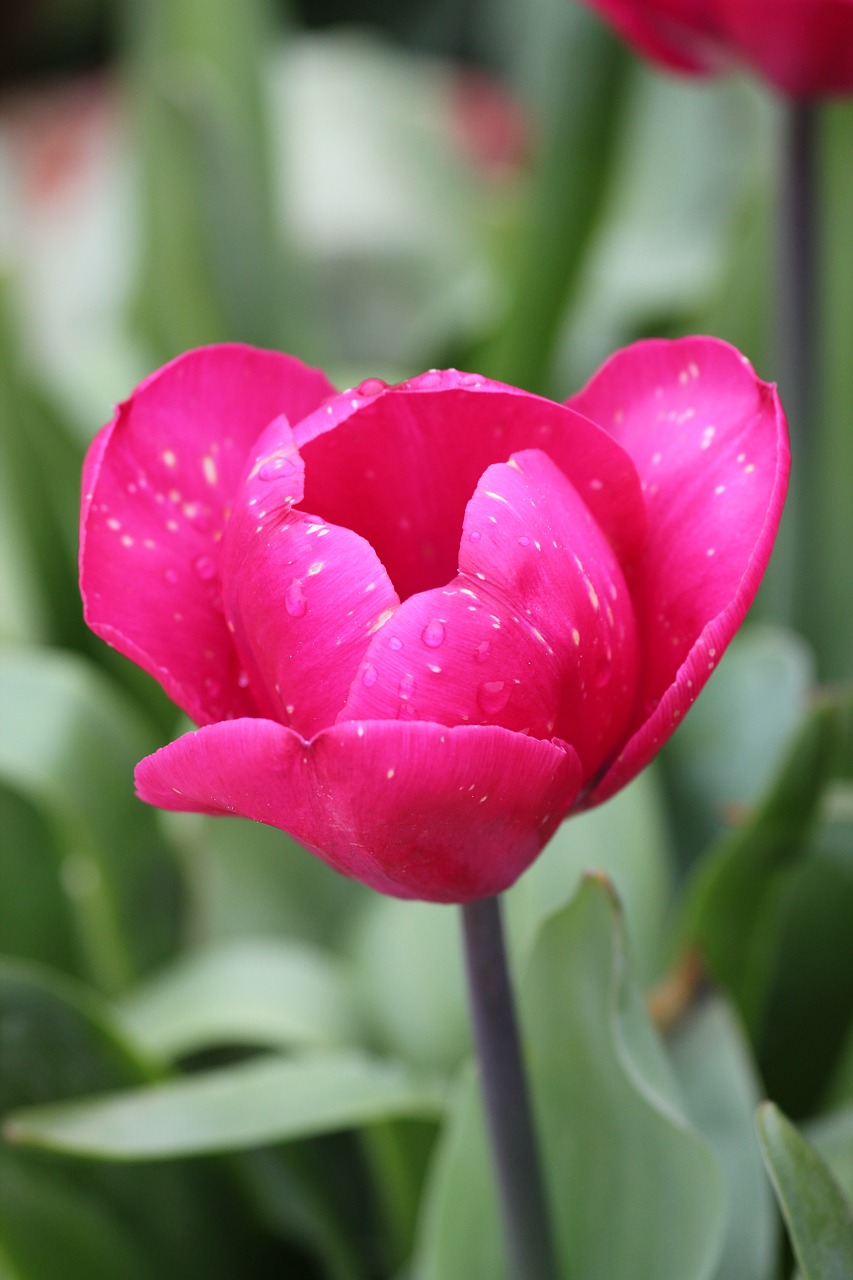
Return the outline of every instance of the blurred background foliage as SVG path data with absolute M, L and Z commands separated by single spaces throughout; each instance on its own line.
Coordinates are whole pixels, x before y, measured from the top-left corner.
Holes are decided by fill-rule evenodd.
M 133 763 L 180 729 L 174 710 L 148 679 L 88 634 L 81 621 L 75 569 L 80 464 L 86 445 L 118 400 L 149 370 L 191 345 L 228 338 L 287 348 L 343 385 L 452 363 L 562 398 L 615 347 L 641 336 L 706 331 L 732 340 L 785 391 L 775 349 L 781 103 L 749 81 L 678 82 L 640 65 L 571 0 L 301 0 L 6 0 L 0 11 L 0 805 L 0 1107 L 9 1141 L 0 1149 L 0 1277 L 5 1280 L 194 1276 L 441 1280 L 505 1274 L 471 1073 L 455 913 L 381 898 L 342 879 L 268 828 L 151 812 L 132 797 Z M 765 1095 L 797 1122 L 763 1110 L 760 1143 L 802 1276 L 826 1279 L 809 1205 L 822 1205 L 844 1250 L 853 1188 L 853 581 L 853 240 L 853 104 L 822 109 L 821 401 L 813 422 L 791 424 L 809 476 L 803 536 L 783 538 L 752 618 L 663 759 L 606 808 L 572 821 L 508 897 L 509 922 L 566 1272 L 594 1280 L 776 1280 L 792 1266 L 751 1118 Z

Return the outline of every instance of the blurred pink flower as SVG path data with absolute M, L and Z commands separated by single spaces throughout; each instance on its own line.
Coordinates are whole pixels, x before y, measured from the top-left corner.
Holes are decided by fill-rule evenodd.
M 603 16 L 643 54 L 675 70 L 700 73 L 720 71 L 740 64 L 749 66 L 783 92 L 799 99 L 853 93 L 853 0 L 583 0 Z
M 87 621 L 99 635 L 149 671 L 201 727 L 141 762 L 136 775 L 141 799 L 168 809 L 239 814 L 282 828 L 341 871 L 391 895 L 460 902 L 497 893 L 517 879 L 569 812 L 607 799 L 651 760 L 704 685 L 754 596 L 772 546 L 787 484 L 788 450 L 784 416 L 775 393 L 733 348 L 712 338 L 643 342 L 616 354 L 566 406 L 467 373 L 430 372 L 393 388 L 375 379 L 338 395 L 323 375 L 286 356 L 233 345 L 191 351 L 145 380 L 94 440 L 87 458 L 81 526 L 81 583 Z

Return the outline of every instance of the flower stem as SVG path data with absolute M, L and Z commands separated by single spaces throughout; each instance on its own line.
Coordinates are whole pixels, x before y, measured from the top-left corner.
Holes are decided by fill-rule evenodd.
M 817 448 L 815 412 L 817 354 L 819 349 L 817 279 L 818 251 L 818 106 L 812 102 L 789 101 L 784 103 L 783 185 L 781 195 L 781 254 L 778 308 L 779 379 L 789 422 L 795 465 L 788 517 L 788 541 L 793 561 L 791 612 L 795 621 L 807 623 L 811 552 L 809 508 L 812 501 Z
M 488 898 L 462 906 L 469 995 L 485 1111 L 489 1130 L 511 1275 L 514 1280 L 555 1280 L 558 1275 L 544 1185 L 542 1177 L 508 967 L 499 898 Z

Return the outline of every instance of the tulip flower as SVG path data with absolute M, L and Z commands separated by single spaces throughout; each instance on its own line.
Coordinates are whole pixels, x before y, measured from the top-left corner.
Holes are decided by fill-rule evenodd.
M 709 73 L 741 65 L 751 67 L 783 93 L 795 98 L 805 99 L 853 92 L 853 0 L 584 0 L 603 16 L 642 54 L 670 68 L 690 73 Z
M 81 529 L 81 583 L 87 621 L 98 634 L 151 673 L 199 727 L 141 762 L 136 772 L 139 797 L 166 809 L 241 815 L 281 828 L 339 870 L 391 895 L 459 903 L 495 895 L 515 881 L 570 812 L 606 800 L 650 761 L 692 704 L 744 616 L 769 558 L 789 470 L 785 419 L 776 394 L 732 347 L 714 339 L 642 342 L 615 355 L 578 395 L 563 405 L 471 374 L 433 371 L 391 388 L 376 379 L 338 395 L 323 375 L 286 356 L 230 344 L 187 353 L 144 381 L 94 440 L 86 462 Z

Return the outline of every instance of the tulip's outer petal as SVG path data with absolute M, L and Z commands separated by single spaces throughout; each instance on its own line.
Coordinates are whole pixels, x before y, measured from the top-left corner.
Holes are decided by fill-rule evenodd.
M 853 0 L 718 0 L 723 22 L 731 46 L 778 88 L 791 96 L 804 98 L 853 92 Z
M 251 447 L 271 419 L 283 412 L 300 418 L 334 392 L 323 374 L 286 355 L 231 344 L 190 351 L 144 380 L 93 442 L 85 465 L 80 547 L 80 575 L 86 620 L 96 633 L 155 677 L 174 701 L 199 723 L 254 711 L 249 691 L 239 686 L 237 657 L 222 614 L 219 575 L 219 547 L 225 521 Z
M 628 742 L 588 799 L 597 804 L 629 781 L 653 757 L 695 699 L 740 624 L 756 592 L 772 548 L 786 492 L 789 462 L 786 422 L 775 388 L 757 378 L 749 362 L 727 343 L 711 338 L 689 338 L 671 342 L 652 340 L 635 344 L 612 357 L 571 403 L 609 429 L 632 455 L 642 478 L 649 511 L 649 531 L 645 554 L 631 581 L 640 638 L 640 696 Z
M 402 599 L 448 582 L 456 572 L 460 529 L 468 501 L 486 467 L 526 448 L 542 448 L 570 479 L 624 565 L 639 555 L 645 534 L 645 510 L 636 471 L 629 457 L 608 434 L 566 407 L 479 376 L 452 371 L 430 372 L 396 387 L 344 393 L 294 428 L 296 441 L 306 465 L 305 507 L 333 523 L 353 529 L 372 544 Z
M 543 847 L 567 811 L 580 785 L 580 766 L 572 749 L 493 727 L 447 728 L 419 722 L 350 722 L 329 728 L 308 743 L 288 728 L 267 720 L 247 719 L 218 723 L 188 734 L 142 761 L 136 770 L 137 792 L 144 801 L 168 809 L 245 816 L 283 829 L 338 870 L 390 895 L 446 902 L 462 902 L 499 893 L 512 884 Z
M 243 676 L 261 712 L 308 737 L 333 722 L 343 706 L 370 637 L 400 604 L 385 570 L 370 545 L 358 535 L 294 508 L 303 496 L 304 467 L 287 420 L 280 417 L 260 437 L 225 532 L 222 557 L 223 599 L 227 623 L 241 660 Z
M 411 596 L 374 636 L 340 719 L 411 718 L 445 724 L 496 724 L 548 740 L 555 734 L 575 747 L 588 779 L 623 739 L 636 697 L 637 647 L 631 599 L 615 554 L 564 473 L 540 450 L 526 450 L 486 469 L 466 510 L 456 579 L 445 587 Z
M 627 42 L 643 55 L 674 71 L 701 74 L 719 69 L 720 51 L 711 37 L 717 26 L 713 12 L 719 7 L 714 0 L 584 0 L 588 5 L 606 19 Z

